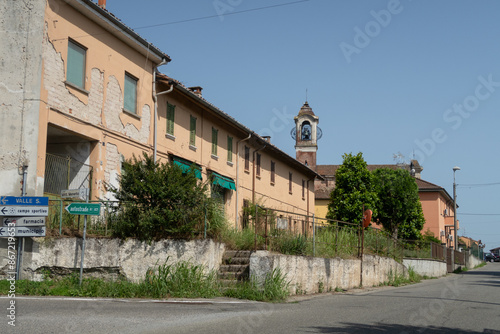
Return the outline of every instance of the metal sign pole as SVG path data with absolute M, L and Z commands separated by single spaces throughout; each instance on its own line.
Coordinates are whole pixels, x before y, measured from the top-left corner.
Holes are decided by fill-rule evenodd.
M 16 270 L 16 280 L 20 280 L 21 278 L 21 267 L 23 251 L 24 238 L 20 237 L 22 238 L 16 238 L 17 240 L 17 249 Z M 23 177 L 21 195 L 22 197 L 26 196 L 26 192 L 27 186 L 26 188 L 27 176 L 27 170 L 28 166 L 23 166 Z
M 84 218 L 84 227 L 82 243 L 81 256 L 80 273 L 80 277 L 79 284 L 81 288 L 82 282 L 83 271 L 84 255 L 85 247 L 86 235 L 87 219 L 87 215 L 85 215 Z M 86 203 L 90 202 L 89 201 L 89 191 L 87 188 L 86 193 Z

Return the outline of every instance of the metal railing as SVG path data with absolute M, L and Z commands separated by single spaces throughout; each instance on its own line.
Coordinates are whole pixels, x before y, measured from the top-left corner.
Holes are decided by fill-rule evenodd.
M 46 153 L 44 185 L 44 193 L 52 195 L 59 196 L 62 190 L 72 189 L 87 188 L 91 191 L 93 167 L 87 164 L 82 163 L 70 157 L 64 157 Z

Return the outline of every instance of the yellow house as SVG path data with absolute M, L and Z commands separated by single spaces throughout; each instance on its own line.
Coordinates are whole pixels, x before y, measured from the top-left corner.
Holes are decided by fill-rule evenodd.
M 315 171 L 297 161 L 272 144 L 269 138 L 261 137 L 201 97 L 201 87 L 187 88 L 175 80 L 159 73 L 157 68 L 170 62 L 169 56 L 144 39 L 105 9 L 105 1 L 94 2 L 89 0 L 42 0 L 28 10 L 18 1 L 2 9 L 2 16 L 17 21 L 30 23 L 21 26 L 39 36 L 26 42 L 21 39 L 12 45 L 12 58 L 7 59 L 15 73 L 8 77 L 16 85 L 23 76 L 23 71 L 30 69 L 24 80 L 31 84 L 30 94 L 21 94 L 9 87 L 5 100 L 15 107 L 5 109 L 1 117 L 17 130 L 2 133 L 2 149 L 16 163 L 0 165 L 0 176 L 5 178 L 1 190 L 1 195 L 20 195 L 18 184 L 22 181 L 27 185 L 26 193 L 30 195 L 59 195 L 63 189 L 91 188 L 91 199 L 114 199 L 107 185 L 116 185 L 123 161 L 146 152 L 160 161 L 171 161 L 181 166 L 198 165 L 202 181 L 209 180 L 212 185 L 212 195 L 224 203 L 226 215 L 238 226 L 242 227 L 241 213 L 244 206 L 252 201 L 268 207 L 306 215 L 314 211 L 314 179 L 319 176 Z M 20 62 L 19 55 L 27 48 L 39 62 Z M 23 108 L 20 115 L 18 105 Z

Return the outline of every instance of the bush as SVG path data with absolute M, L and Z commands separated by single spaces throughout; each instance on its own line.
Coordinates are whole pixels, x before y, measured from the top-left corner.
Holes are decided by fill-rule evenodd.
M 224 221 L 224 215 L 217 203 L 207 196 L 208 183 L 202 183 L 197 179 L 194 166 L 186 173 L 175 164 L 154 162 L 152 157 L 144 153 L 143 160 L 139 160 L 134 156 L 131 161 L 126 161 L 123 165 L 123 172 L 120 178 L 120 187 L 110 189 L 120 203 L 115 209 L 112 229 L 115 236 L 121 238 L 135 237 L 141 240 L 149 241 L 172 237 L 177 238 L 191 238 L 198 234 L 203 233 L 205 222 L 207 222 L 207 233 L 215 234 Z

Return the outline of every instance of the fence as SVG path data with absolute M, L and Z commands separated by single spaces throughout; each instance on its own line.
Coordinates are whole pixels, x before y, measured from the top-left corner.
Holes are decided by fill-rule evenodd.
M 255 206 L 254 212 L 249 212 L 245 219 L 254 225 L 255 233 L 255 241 L 254 250 L 261 249 L 279 252 L 292 255 L 305 255 L 325 257 L 359 257 L 363 254 L 371 254 L 391 257 L 399 261 L 403 259 L 404 251 L 403 244 L 389 235 L 384 231 L 372 228 L 363 228 L 358 224 L 311 216 Z
M 61 194 L 61 190 L 85 188 L 89 188 L 91 191 L 93 167 L 75 160 L 70 157 L 63 157 L 47 153 L 46 155 L 44 189 L 44 193 L 58 196 Z

